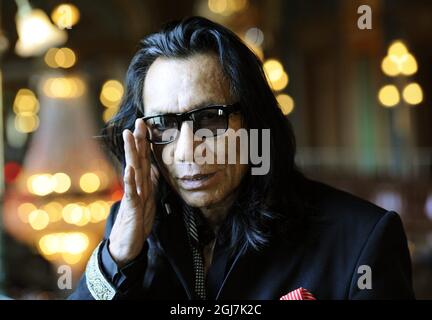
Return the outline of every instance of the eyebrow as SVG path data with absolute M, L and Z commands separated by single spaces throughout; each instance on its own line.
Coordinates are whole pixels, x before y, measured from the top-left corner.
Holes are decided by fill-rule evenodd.
M 159 113 L 144 115 L 144 117 L 156 116 L 165 115 L 176 115 L 186 113 L 190 111 L 199 109 L 214 105 L 224 105 L 228 103 L 213 102 L 215 101 L 213 100 L 205 100 L 205 101 L 192 105 L 193 106 L 189 110 L 179 113 L 170 112 L 164 113 Z

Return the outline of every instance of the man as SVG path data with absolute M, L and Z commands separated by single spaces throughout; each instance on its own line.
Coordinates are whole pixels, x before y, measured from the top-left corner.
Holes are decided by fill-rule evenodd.
M 410 259 L 405 236 L 399 216 L 349 194 L 306 178 L 294 167 L 295 143 L 290 124 L 281 112 L 263 73 L 260 60 L 229 30 L 204 18 L 194 17 L 169 24 L 162 30 L 145 38 L 128 68 L 125 98 L 119 112 L 105 130 L 108 143 L 123 165 L 125 193 L 121 201 L 114 204 L 107 222 L 105 238 L 95 250 L 87 265 L 86 271 L 71 299 L 276 299 L 299 288 L 308 289 L 306 296 L 318 299 L 413 299 Z M 255 147 L 268 157 L 268 170 L 257 175 L 257 163 L 250 154 L 246 162 L 241 160 L 243 144 L 235 136 L 242 129 L 250 133 L 248 144 L 251 150 Z M 235 161 L 226 161 L 230 155 L 226 148 L 229 140 L 234 141 Z M 219 161 L 197 161 L 198 156 Z M 266 130 L 270 132 L 269 140 L 265 139 Z M 259 130 L 259 135 L 252 135 L 252 130 Z

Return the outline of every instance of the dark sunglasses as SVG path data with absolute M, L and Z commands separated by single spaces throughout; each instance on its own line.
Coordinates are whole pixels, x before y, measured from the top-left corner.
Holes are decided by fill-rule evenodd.
M 148 129 L 147 139 L 154 144 L 167 144 L 172 142 L 177 138 L 181 128 L 182 123 L 185 121 L 192 121 L 194 134 L 201 129 L 207 129 L 206 131 L 215 136 L 225 133 L 228 128 L 230 114 L 240 111 L 240 103 L 233 103 L 235 104 L 217 105 L 212 105 L 182 113 L 177 114 L 173 113 L 160 115 L 148 116 L 142 118 Z

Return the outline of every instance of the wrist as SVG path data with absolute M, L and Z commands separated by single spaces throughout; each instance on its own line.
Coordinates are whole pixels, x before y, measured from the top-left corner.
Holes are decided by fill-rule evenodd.
M 135 259 L 139 254 L 142 248 L 130 248 L 129 245 L 126 249 L 124 246 L 118 246 L 115 241 L 114 243 L 111 239 L 109 239 L 107 248 L 111 256 L 116 263 L 119 268 L 121 268 L 129 263 Z

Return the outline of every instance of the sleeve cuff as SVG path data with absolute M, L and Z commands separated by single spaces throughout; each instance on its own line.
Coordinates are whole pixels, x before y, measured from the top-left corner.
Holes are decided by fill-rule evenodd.
M 100 261 L 101 269 L 105 276 L 113 285 L 117 290 L 124 291 L 130 287 L 138 280 L 140 276 L 144 274 L 147 263 L 148 244 L 146 240 L 143 249 L 138 257 L 121 268 L 120 269 L 111 254 L 109 250 L 109 239 L 105 239 L 101 244 L 100 249 Z
M 94 299 L 99 300 L 112 300 L 118 292 L 123 293 L 135 284 L 141 275 L 144 275 L 145 270 L 147 263 L 148 244 L 146 240 L 142 251 L 138 257 L 123 267 L 119 268 L 110 253 L 108 248 L 109 244 L 109 239 L 106 239 L 99 244 L 92 254 L 87 265 L 86 272 L 86 283 L 89 290 Z
M 87 265 L 85 273 L 86 277 L 86 284 L 90 293 L 94 299 L 99 300 L 112 300 L 116 293 L 116 291 L 112 284 L 106 279 L 101 270 L 98 257 L 99 250 L 103 242 L 96 247 L 91 256 Z

